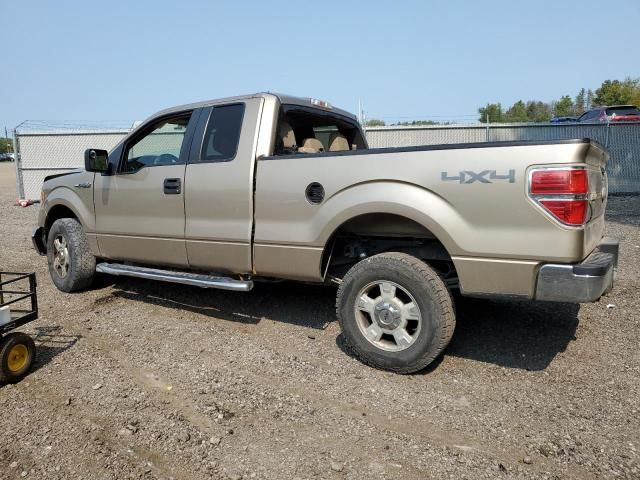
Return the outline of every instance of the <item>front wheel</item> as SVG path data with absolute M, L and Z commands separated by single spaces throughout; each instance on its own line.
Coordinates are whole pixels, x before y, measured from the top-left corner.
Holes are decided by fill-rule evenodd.
M 48 232 L 47 255 L 50 275 L 53 282 L 60 291 L 71 292 L 83 289 L 90 286 L 95 275 L 96 261 L 90 250 L 89 243 L 80 223 L 74 218 L 63 218 L 55 221 Z
M 370 257 L 353 266 L 345 276 L 338 290 L 336 308 L 339 321 L 346 341 L 357 358 L 373 367 L 405 374 L 413 373 L 424 368 L 436 359 L 449 343 L 455 327 L 455 316 L 452 298 L 442 279 L 432 268 L 422 261 L 405 253 L 389 252 Z

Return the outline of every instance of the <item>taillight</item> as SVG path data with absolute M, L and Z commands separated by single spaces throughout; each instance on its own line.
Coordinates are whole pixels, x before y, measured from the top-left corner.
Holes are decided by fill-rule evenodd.
M 540 200 L 539 203 L 555 217 L 562 221 L 563 223 L 571 225 L 581 225 L 585 222 L 587 210 L 587 200 Z
M 530 179 L 529 192 L 532 199 L 554 218 L 567 225 L 574 226 L 581 226 L 586 222 L 588 211 L 588 202 L 587 198 L 589 190 L 588 181 L 588 172 L 582 168 L 569 168 L 563 169 L 552 168 L 548 169 L 533 170 Z
M 580 169 L 571 169 L 567 170 L 538 170 L 533 172 L 531 179 L 531 194 L 581 194 L 583 195 L 588 193 L 588 178 L 586 170 Z

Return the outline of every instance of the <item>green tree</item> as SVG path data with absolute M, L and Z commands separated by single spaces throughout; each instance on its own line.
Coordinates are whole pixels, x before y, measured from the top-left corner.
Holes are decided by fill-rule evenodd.
M 365 122 L 365 125 L 369 127 L 384 126 L 386 125 L 384 121 L 383 120 L 375 119 L 370 119 Z
M 541 101 L 527 101 L 526 106 L 527 116 L 530 121 L 537 122 L 547 122 L 551 119 L 552 115 L 551 108 L 549 104 Z
M 512 105 L 504 114 L 504 121 L 512 123 L 520 123 L 529 121 L 527 110 L 525 103 L 521 99 Z
M 0 153 L 9 153 L 13 152 L 13 143 L 11 139 L 9 138 L 0 138 Z
M 594 93 L 590 88 L 587 92 L 587 100 L 585 108 L 587 110 L 591 109 L 594 105 L 594 97 L 595 97 Z
M 631 79 L 629 77 L 622 81 L 616 80 L 605 80 L 600 87 L 596 89 L 594 101 L 597 105 L 613 105 L 626 104 L 630 103 L 640 88 L 640 79 Z
M 502 108 L 500 103 L 492 103 L 494 104 L 489 104 L 485 107 L 481 107 L 478 109 L 479 117 L 479 121 L 482 123 L 487 123 L 487 119 L 489 123 L 498 123 L 503 121 L 503 115 Z
M 579 116 L 583 114 L 587 108 L 587 92 L 583 87 L 576 96 L 574 104 L 574 115 Z
M 630 100 L 630 104 L 640 107 L 640 87 L 633 92 L 633 93 Z
M 573 101 L 569 95 L 564 95 L 554 104 L 553 111 L 555 116 L 559 117 L 563 117 L 570 116 L 574 115 L 574 105 Z

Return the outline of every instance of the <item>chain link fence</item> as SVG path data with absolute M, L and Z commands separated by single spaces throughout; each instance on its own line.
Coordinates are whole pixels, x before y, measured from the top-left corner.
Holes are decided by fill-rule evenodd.
M 611 154 L 608 169 L 610 193 L 640 193 L 640 123 L 582 125 L 577 124 L 557 125 L 548 124 L 520 125 L 499 124 L 462 126 L 446 125 L 422 127 L 367 127 L 366 135 L 371 148 L 497 141 L 548 140 L 572 138 L 590 138 L 606 146 Z M 21 198 L 37 199 L 45 176 L 83 167 L 85 148 L 96 148 L 110 150 L 129 132 L 128 128 L 95 129 L 89 130 L 35 130 L 27 128 L 15 131 L 17 152 L 16 159 L 17 189 Z
M 84 167 L 84 151 L 88 148 L 94 148 L 110 150 L 128 133 L 130 129 L 94 130 L 33 130 L 25 129 L 24 131 L 16 130 L 15 134 L 17 154 L 15 163 L 16 169 L 17 192 L 20 198 L 38 199 L 44 179 L 47 175 L 52 175 Z

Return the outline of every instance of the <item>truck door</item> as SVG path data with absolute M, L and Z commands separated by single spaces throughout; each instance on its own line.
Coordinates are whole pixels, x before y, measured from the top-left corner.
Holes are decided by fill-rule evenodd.
M 234 102 L 216 104 L 202 110 L 194 137 L 185 176 L 185 210 L 186 216 L 185 235 L 188 260 L 191 267 L 230 273 L 250 273 L 252 269 L 251 243 L 253 222 L 253 199 L 255 156 L 259 120 L 263 102 L 263 98 L 252 98 Z
M 94 198 L 96 217 L 96 232 L 100 252 L 104 257 L 148 264 L 182 266 L 188 265 L 184 235 L 185 220 L 184 203 L 184 177 L 188 154 L 199 111 L 190 110 L 175 113 L 153 120 L 125 141 L 121 148 L 117 148 L 118 158 L 110 159 L 114 171 L 112 175 L 96 175 Z

